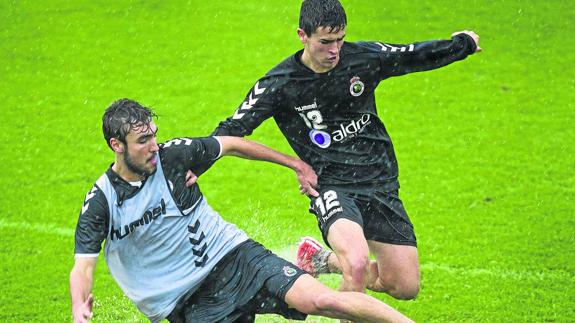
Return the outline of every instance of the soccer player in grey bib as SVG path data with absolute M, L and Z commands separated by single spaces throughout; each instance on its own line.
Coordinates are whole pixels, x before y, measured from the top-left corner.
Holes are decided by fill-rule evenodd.
M 115 161 L 87 193 L 78 221 L 75 236 L 75 263 L 70 275 L 70 287 L 74 322 L 87 322 L 92 316 L 92 297 L 93 273 L 104 240 L 104 255 L 110 272 L 123 291 L 151 322 L 167 319 L 171 322 L 253 322 L 257 313 L 275 313 L 291 319 L 305 319 L 306 313 L 366 322 L 409 321 L 405 316 L 374 298 L 361 293 L 332 291 L 304 271 L 275 255 L 253 240 L 234 225 L 223 220 L 208 204 L 197 184 L 187 187 L 184 174 L 198 165 L 228 155 L 273 162 L 293 169 L 305 194 L 316 195 L 317 176 L 309 165 L 299 159 L 282 154 L 259 144 L 234 137 L 176 138 L 159 145 L 156 141 L 157 127 L 153 120 L 155 114 L 149 109 L 132 100 L 124 99 L 114 102 L 103 115 L 103 130 L 106 141 L 115 154 Z

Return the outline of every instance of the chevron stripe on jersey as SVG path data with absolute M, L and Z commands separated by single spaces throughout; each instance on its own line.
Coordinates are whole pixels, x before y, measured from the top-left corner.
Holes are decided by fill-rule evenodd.
M 240 119 L 244 116 L 246 112 L 252 108 L 254 104 L 258 101 L 258 96 L 264 93 L 266 89 L 267 88 L 259 88 L 259 82 L 257 82 L 250 93 L 248 97 L 242 104 L 234 114 L 233 119 Z

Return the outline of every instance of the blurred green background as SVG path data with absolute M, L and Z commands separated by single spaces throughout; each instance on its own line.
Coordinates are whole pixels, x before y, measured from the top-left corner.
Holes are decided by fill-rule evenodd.
M 482 53 L 436 71 L 414 74 L 383 81 L 377 92 L 379 113 L 394 141 L 400 166 L 401 195 L 418 235 L 423 287 L 416 301 L 396 301 L 384 295 L 375 296 L 420 322 L 513 322 L 572 321 L 575 317 L 575 171 L 574 52 L 575 12 L 572 1 L 460 1 L 394 1 L 342 0 L 348 15 L 347 41 L 370 40 L 398 43 L 448 38 L 453 31 L 474 30 L 481 36 Z M 154 108 L 159 115 L 160 141 L 180 136 L 205 136 L 223 119 L 232 114 L 256 80 L 301 46 L 296 36 L 300 1 L 126 1 L 50 1 L 0 0 L 0 107 L 5 125 L 0 133 L 0 273 L 0 322 L 59 322 L 71 320 L 67 279 L 73 263 L 73 232 L 85 194 L 114 159 L 101 135 L 101 117 L 106 106 L 118 98 L 129 97 Z M 226 158 L 198 180 L 211 205 L 226 218 L 281 255 L 292 257 L 300 235 L 319 236 L 314 217 L 307 213 L 307 199 L 299 195 L 294 174 L 276 165 Z M 146 322 L 145 317 L 122 295 L 101 258 L 95 277 L 95 322 Z M 249 137 L 288 153 L 293 153 L 271 119 Z M 321 280 L 336 289 L 340 277 L 328 275 Z M 257 322 L 285 322 L 278 316 L 259 316 Z M 310 316 L 309 321 L 333 322 Z

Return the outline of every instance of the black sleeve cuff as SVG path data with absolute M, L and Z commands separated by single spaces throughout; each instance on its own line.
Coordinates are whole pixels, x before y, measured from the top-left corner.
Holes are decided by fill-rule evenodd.
M 460 37 L 463 41 L 467 50 L 467 54 L 470 55 L 476 52 L 477 48 L 477 45 L 474 40 L 471 36 L 465 33 L 460 33 L 456 35 L 454 37 Z

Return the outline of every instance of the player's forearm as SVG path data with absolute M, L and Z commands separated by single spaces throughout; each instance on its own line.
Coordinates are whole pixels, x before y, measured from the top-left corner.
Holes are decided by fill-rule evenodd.
M 223 155 L 230 155 L 248 159 L 265 161 L 274 163 L 288 167 L 296 171 L 300 171 L 302 166 L 300 160 L 296 158 L 283 154 L 261 144 L 239 138 L 231 137 L 219 137 L 224 149 Z
M 91 271 L 87 271 L 81 270 L 75 267 L 72 270 L 70 274 L 70 292 L 72 307 L 73 311 L 77 307 L 82 305 L 88 298 L 92 290 L 93 284 L 93 277 Z
M 289 156 L 271 149 L 263 145 L 245 140 L 241 138 L 233 137 L 218 137 L 222 146 L 222 155 L 232 155 L 244 158 L 266 161 L 282 165 L 290 168 L 294 170 L 297 176 L 300 187 L 299 186 L 300 193 L 316 197 L 320 194 L 314 189 L 317 187 L 317 176 L 313 169 L 308 164 L 297 158 Z

